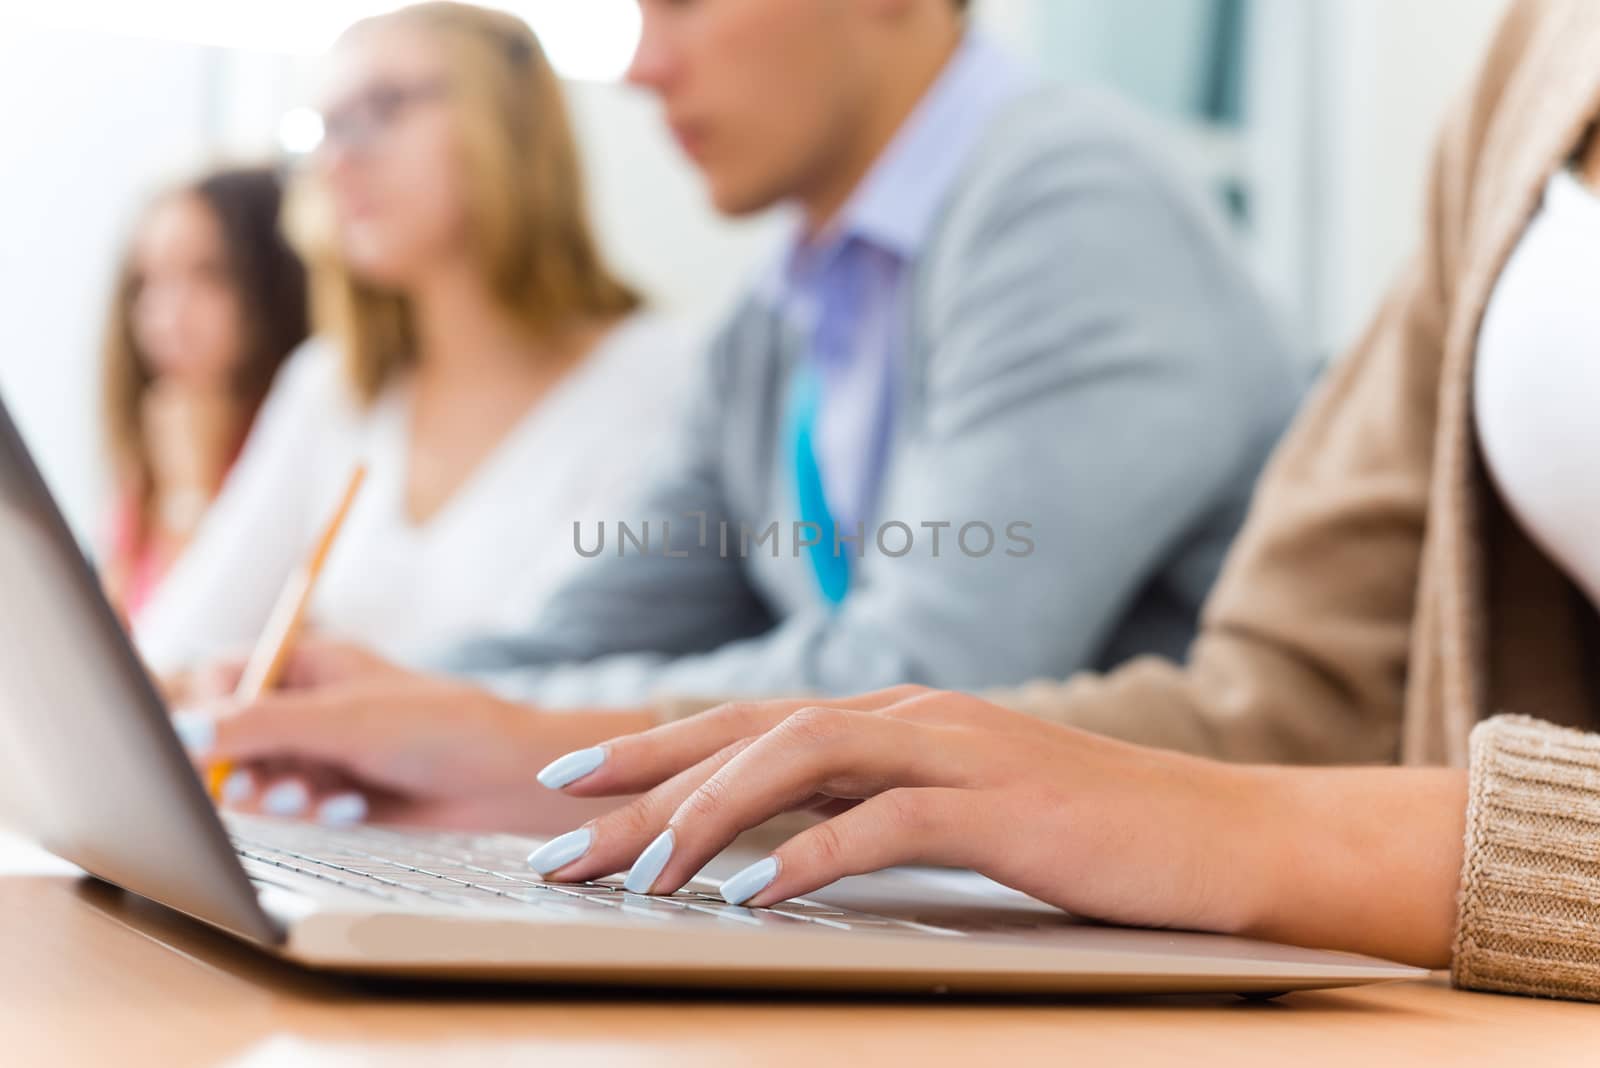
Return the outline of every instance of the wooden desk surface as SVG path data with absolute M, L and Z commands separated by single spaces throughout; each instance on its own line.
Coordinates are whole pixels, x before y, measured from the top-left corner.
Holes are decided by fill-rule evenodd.
M 323 978 L 283 965 L 181 917 L 68 872 L 0 836 L 0 1065 L 41 1065 L 430 1066 L 502 1064 L 739 1066 L 865 1064 L 983 1064 L 1252 1065 L 1527 1064 L 1600 1064 L 1600 1006 L 1456 992 L 1441 979 L 1339 992 L 1294 994 L 1271 1003 L 1251 1003 L 1230 997 L 1092 1000 L 986 1000 L 703 996 L 357 984 Z

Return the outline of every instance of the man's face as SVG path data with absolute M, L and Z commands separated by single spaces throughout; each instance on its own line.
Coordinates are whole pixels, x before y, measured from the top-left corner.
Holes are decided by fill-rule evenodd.
M 800 194 L 827 172 L 850 127 L 852 103 L 861 100 L 870 13 L 859 0 L 640 0 L 644 31 L 627 78 L 657 94 L 674 137 L 704 175 L 716 208 L 732 215 L 754 212 Z

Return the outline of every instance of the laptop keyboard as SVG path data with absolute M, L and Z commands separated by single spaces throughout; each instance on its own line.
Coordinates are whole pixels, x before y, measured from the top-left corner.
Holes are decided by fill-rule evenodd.
M 544 883 L 525 865 L 531 843 L 512 836 L 400 831 L 371 827 L 334 830 L 306 824 L 234 818 L 227 819 L 235 851 L 246 861 L 310 877 L 398 905 L 425 903 L 473 909 L 486 907 L 536 909 L 549 918 L 574 918 L 604 914 L 657 922 L 712 919 L 766 928 L 808 926 L 836 930 L 962 935 L 964 931 L 834 907 L 804 899 L 792 899 L 771 908 L 753 909 L 727 904 L 717 891 L 718 882 L 700 877 L 672 895 L 640 895 L 625 891 L 620 875 L 579 884 Z

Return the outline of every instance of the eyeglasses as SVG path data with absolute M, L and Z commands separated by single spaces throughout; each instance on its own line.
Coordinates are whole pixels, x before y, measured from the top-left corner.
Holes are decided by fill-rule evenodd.
M 342 148 L 350 152 L 371 153 L 405 112 L 418 104 L 441 98 L 447 93 L 448 87 L 442 79 L 429 79 L 408 84 L 394 83 L 374 86 L 323 112 L 321 148 Z

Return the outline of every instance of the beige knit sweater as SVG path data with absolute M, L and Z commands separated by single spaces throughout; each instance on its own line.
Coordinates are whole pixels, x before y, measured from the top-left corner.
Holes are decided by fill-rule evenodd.
M 1264 475 L 1249 518 L 1211 598 L 1187 665 L 1140 659 L 1111 674 L 1042 682 L 986 697 L 1038 715 L 1133 741 L 1247 762 L 1470 764 L 1472 785 L 1454 976 L 1465 987 L 1600 999 L 1600 737 L 1557 727 L 1600 728 L 1600 630 L 1593 607 L 1512 521 L 1487 481 L 1475 444 L 1470 390 L 1479 321 L 1501 267 L 1526 226 L 1549 175 L 1578 152 L 1600 111 L 1600 0 L 1520 0 L 1502 25 L 1478 81 L 1441 136 L 1429 187 L 1422 247 L 1368 331 L 1311 399 Z M 662 709 L 671 717 L 709 702 L 681 700 Z

